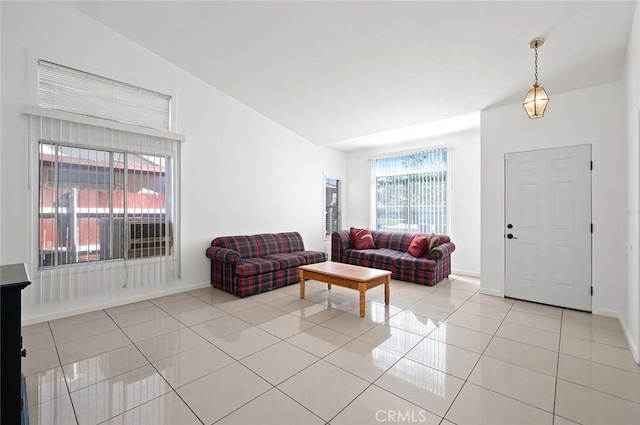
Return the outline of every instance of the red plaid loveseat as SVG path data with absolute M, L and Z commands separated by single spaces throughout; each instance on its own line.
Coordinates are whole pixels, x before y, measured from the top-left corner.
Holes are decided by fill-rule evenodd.
M 327 255 L 323 252 L 305 250 L 301 235 L 297 232 L 283 232 L 285 233 L 229 236 L 215 238 L 206 252 L 207 257 L 211 259 L 211 284 L 215 287 L 242 297 L 255 294 L 299 282 L 298 266 L 327 261 Z
M 343 230 L 332 233 L 331 261 L 344 263 L 391 271 L 394 279 L 432 286 L 449 276 L 451 272 L 450 254 L 455 251 L 455 246 L 447 235 L 439 235 L 440 245 L 434 248 L 422 257 L 416 258 L 407 252 L 408 248 L 416 234 L 414 233 L 371 230 L 376 249 L 356 250 L 352 244 L 349 230 Z

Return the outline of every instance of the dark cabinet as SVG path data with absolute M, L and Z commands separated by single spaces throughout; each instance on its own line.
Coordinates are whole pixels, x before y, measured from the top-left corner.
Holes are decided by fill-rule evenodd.
M 26 268 L 25 264 L 0 265 L 0 355 L 0 424 L 5 425 L 11 425 L 28 424 L 28 404 L 26 398 L 26 389 L 24 385 L 24 378 L 21 373 L 21 358 L 27 354 L 22 346 L 21 329 L 21 290 L 31 283 Z

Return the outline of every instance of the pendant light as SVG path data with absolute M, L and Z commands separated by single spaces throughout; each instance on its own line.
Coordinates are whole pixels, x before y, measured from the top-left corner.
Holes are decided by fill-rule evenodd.
M 526 95 L 523 105 L 530 119 L 535 119 L 543 117 L 545 109 L 549 101 L 549 97 L 543 87 L 538 82 L 538 48 L 545 42 L 544 38 L 534 38 L 529 44 L 530 48 L 535 49 L 535 82 L 533 86 Z

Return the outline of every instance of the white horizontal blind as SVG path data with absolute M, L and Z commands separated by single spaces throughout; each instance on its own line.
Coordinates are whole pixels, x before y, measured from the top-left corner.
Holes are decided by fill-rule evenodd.
M 447 148 L 442 148 L 422 152 L 376 159 L 374 169 L 376 184 L 376 229 L 442 234 L 446 234 L 448 229 L 447 216 L 448 199 L 447 188 Z
M 131 85 L 39 59 L 38 64 L 38 105 L 43 108 L 60 110 L 164 131 L 170 131 L 171 113 L 171 96 Z
M 180 141 L 169 138 L 159 137 L 36 115 L 28 115 L 28 131 L 31 151 L 36 165 L 30 175 L 36 189 L 45 174 L 52 177 L 57 190 L 50 191 L 52 199 L 43 201 L 39 196 L 47 196 L 42 191 L 34 190 L 34 218 L 31 237 L 34 255 L 32 265 L 33 289 L 26 305 L 33 306 L 72 301 L 81 298 L 102 296 L 125 287 L 137 290 L 170 283 L 180 278 L 180 244 L 179 188 Z M 122 232 L 134 232 L 137 228 L 151 233 L 150 238 L 172 237 L 169 250 L 157 246 L 137 246 L 123 245 L 125 252 L 114 252 L 116 240 L 111 240 L 109 250 L 101 251 L 100 227 L 89 224 L 91 219 L 110 221 L 113 230 L 120 226 Z M 61 198 L 61 194 L 75 201 L 75 208 L 78 213 L 74 231 L 50 238 L 44 236 L 39 205 L 44 208 L 43 213 L 70 213 L 66 207 L 55 205 L 53 197 Z M 43 170 L 44 153 L 66 156 L 78 167 L 66 171 L 63 178 L 66 183 L 55 181 L 62 174 Z M 42 264 L 43 253 L 38 246 L 45 247 L 48 240 L 58 245 L 57 258 L 50 256 L 46 264 Z M 74 257 L 68 257 L 63 261 L 61 246 L 70 233 L 75 240 L 65 246 L 75 246 Z M 98 162 L 111 163 L 114 169 L 125 168 L 127 172 L 105 177 Z M 111 198 L 97 192 L 112 189 Z M 129 181 L 124 186 L 125 175 Z M 94 189 L 91 194 L 86 188 Z M 131 247 L 137 251 L 128 252 Z

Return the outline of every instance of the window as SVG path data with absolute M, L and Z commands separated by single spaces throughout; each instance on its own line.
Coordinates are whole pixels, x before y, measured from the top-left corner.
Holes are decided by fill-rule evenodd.
M 172 203 L 171 180 L 172 158 L 168 156 L 71 146 L 59 143 L 40 141 L 39 149 L 39 266 L 43 268 L 63 265 L 125 258 L 130 259 L 169 255 L 172 245 L 171 211 L 166 208 Z
M 38 105 L 43 108 L 60 110 L 164 131 L 170 131 L 171 111 L 171 96 L 60 65 L 42 60 L 38 60 Z
M 447 148 L 438 149 L 404 155 L 375 159 L 374 170 L 376 189 L 376 229 L 444 234 L 448 232 L 447 213 L 448 196 L 447 191 Z
M 332 233 L 341 229 L 341 225 L 340 221 L 341 217 L 341 204 L 340 200 L 341 192 L 341 180 L 330 177 L 325 177 L 325 191 L 324 195 L 325 199 L 325 220 L 324 235 L 325 239 L 330 238 Z

